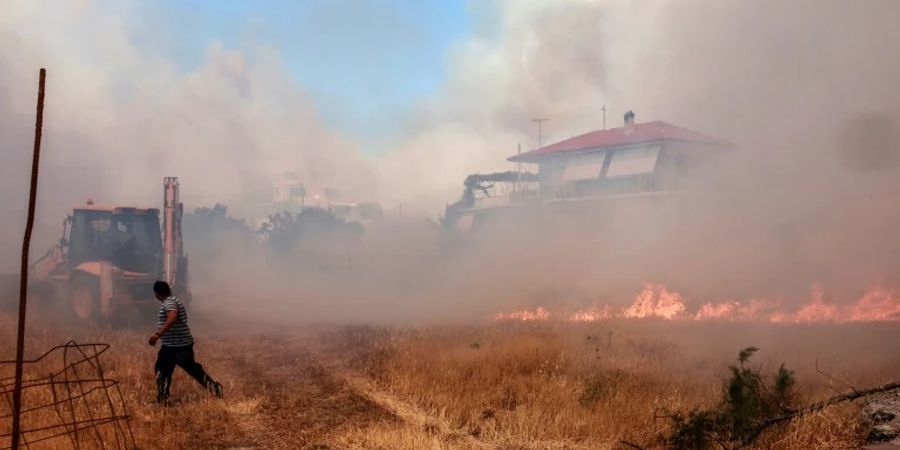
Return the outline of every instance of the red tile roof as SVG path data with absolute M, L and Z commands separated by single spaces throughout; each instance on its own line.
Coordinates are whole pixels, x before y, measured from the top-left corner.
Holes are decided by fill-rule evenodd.
M 534 150 L 507 158 L 511 161 L 516 162 L 520 161 L 524 162 L 535 161 L 547 155 L 597 148 L 622 146 L 646 142 L 663 141 L 667 140 L 691 142 L 724 146 L 732 146 L 727 141 L 709 136 L 662 121 L 655 121 L 644 123 L 636 124 L 629 130 L 618 128 L 594 131 L 577 136 Z

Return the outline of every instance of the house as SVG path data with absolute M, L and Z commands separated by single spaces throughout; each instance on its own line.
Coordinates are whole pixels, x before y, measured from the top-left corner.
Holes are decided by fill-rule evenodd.
M 613 195 L 656 194 L 684 189 L 702 170 L 710 170 L 719 155 L 732 146 L 728 142 L 662 121 L 635 123 L 635 113 L 630 111 L 624 115 L 624 126 L 617 128 L 590 132 L 507 158 L 510 162 L 536 164 L 538 169 L 539 197 L 545 201 L 589 199 Z
M 266 214 L 271 214 L 277 212 L 287 212 L 298 213 L 307 207 L 327 208 L 342 197 L 340 191 L 333 187 L 314 184 L 305 184 L 297 173 L 293 171 L 286 171 L 273 184 L 271 200 L 261 205 L 264 209 Z
M 646 211 L 668 206 L 677 206 L 696 198 L 698 181 L 706 175 L 716 173 L 722 158 L 733 147 L 729 142 L 663 121 L 636 123 L 634 112 L 625 113 L 623 127 L 590 132 L 509 157 L 508 161 L 519 164 L 520 169 L 514 172 L 483 175 L 484 183 L 469 183 L 475 175 L 466 178 L 466 190 L 461 200 L 447 207 L 445 223 L 460 231 L 466 231 L 504 215 L 527 213 L 527 205 L 541 205 L 545 211 L 591 212 L 587 217 L 614 217 L 624 221 L 631 220 Z M 522 171 L 522 165 L 537 165 L 537 174 Z
M 337 218 L 350 222 L 366 223 L 382 218 L 383 212 L 380 205 L 375 202 L 355 202 L 340 190 L 332 186 L 326 186 L 313 183 L 308 184 L 303 182 L 300 176 L 295 171 L 285 171 L 274 181 L 269 201 L 258 203 L 254 212 L 254 218 L 250 220 L 250 224 L 257 228 L 267 221 L 270 215 L 280 213 L 300 214 L 306 208 L 316 208 L 328 210 Z
M 287 206 L 294 206 L 301 207 L 305 205 L 305 198 L 307 193 L 306 189 L 297 172 L 288 171 L 283 173 L 281 177 L 275 182 L 272 193 L 272 203 Z

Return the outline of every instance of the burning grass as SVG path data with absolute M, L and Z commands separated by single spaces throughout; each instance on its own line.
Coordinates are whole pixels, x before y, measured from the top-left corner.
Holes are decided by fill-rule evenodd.
M 692 303 L 679 293 L 661 284 L 647 283 L 626 308 L 615 308 L 608 304 L 597 304 L 572 312 L 550 310 L 543 306 L 515 311 L 495 313 L 491 318 L 496 321 L 534 321 L 565 320 L 575 322 L 592 322 L 608 320 L 614 318 L 652 318 L 670 320 L 749 322 L 796 324 L 889 322 L 900 321 L 900 290 L 887 288 L 877 285 L 869 289 L 858 298 L 844 304 L 830 302 L 822 286 L 817 284 L 811 286 L 808 298 L 797 308 L 785 308 L 783 299 L 724 300 L 704 303 L 691 312 L 686 303 Z

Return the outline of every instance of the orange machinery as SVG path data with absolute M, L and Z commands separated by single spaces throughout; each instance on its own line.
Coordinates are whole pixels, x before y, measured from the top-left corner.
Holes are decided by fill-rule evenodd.
M 122 206 L 99 206 L 90 201 L 85 205 L 76 207 L 64 222 L 62 239 L 31 266 L 29 290 L 37 300 L 44 302 L 55 300 L 64 304 L 63 308 L 80 320 L 98 323 L 111 323 L 127 317 L 134 312 L 156 308 L 158 304 L 152 294 L 151 284 L 157 280 L 165 280 L 172 286 L 174 294 L 186 302 L 190 300 L 188 281 L 188 259 L 184 253 L 181 226 L 183 206 L 179 199 L 179 183 L 176 177 L 165 177 L 164 182 L 163 223 L 161 228 L 159 209 Z

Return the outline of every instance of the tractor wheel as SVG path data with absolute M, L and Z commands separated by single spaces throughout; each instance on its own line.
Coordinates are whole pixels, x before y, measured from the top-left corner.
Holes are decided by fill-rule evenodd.
M 100 306 L 99 283 L 95 276 L 83 275 L 76 275 L 71 279 L 69 293 L 70 305 L 75 319 L 88 322 L 96 322 L 100 317 Z

